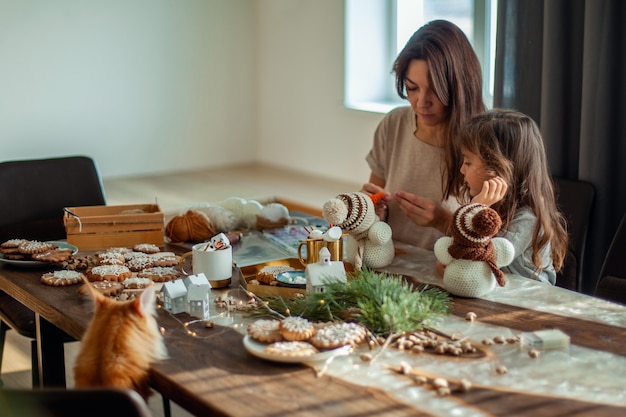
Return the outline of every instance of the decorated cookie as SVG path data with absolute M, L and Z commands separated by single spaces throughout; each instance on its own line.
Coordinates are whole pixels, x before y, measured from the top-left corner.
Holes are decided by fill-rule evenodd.
M 152 280 L 148 278 L 132 277 L 127 279 L 122 282 L 125 289 L 144 289 L 154 284 Z
M 25 254 L 30 254 L 30 255 L 47 251 L 58 248 L 53 244 L 45 242 L 34 240 L 26 240 L 18 245 L 19 252 Z
M 105 281 L 100 281 L 90 282 L 85 285 L 91 285 L 92 287 L 106 296 L 114 296 L 118 294 L 123 291 L 124 287 L 121 282 L 115 282 L 109 281 L 103 280 Z M 84 287 L 80 287 L 79 292 L 85 293 Z
M 261 342 L 268 343 L 272 343 L 284 340 L 279 330 L 280 321 L 273 319 L 259 319 L 254 322 L 249 324 L 247 328 L 247 332 L 252 338 Z
M 105 280 L 115 282 L 121 282 L 128 278 L 132 277 L 132 272 L 126 266 L 114 265 L 100 265 L 94 267 L 90 269 L 88 273 L 88 277 L 89 281 L 103 281 Z
M 182 273 L 178 269 L 174 267 L 151 267 L 143 270 L 137 273 L 137 276 L 143 278 L 149 278 L 155 282 L 165 282 L 174 280 L 180 277 Z
M 43 284 L 54 286 L 62 286 L 78 284 L 84 280 L 85 275 L 81 273 L 76 271 L 64 270 L 55 271 L 46 273 L 42 275 L 41 280 Z
M 181 257 L 170 252 L 160 252 L 152 255 L 150 257 L 152 260 L 154 266 L 168 267 L 172 267 L 178 265 Z
M 20 244 L 21 244 L 27 241 L 26 239 L 10 239 L 0 244 L 1 249 L 2 248 L 18 248 Z
M 142 256 L 133 256 L 131 259 L 127 260 L 125 264 L 131 271 L 138 272 L 150 267 L 154 266 L 153 262 L 151 257 L 150 257 L 145 254 L 141 253 Z
M 336 322 L 317 329 L 315 335 L 310 338 L 309 341 L 312 345 L 319 349 L 331 349 L 350 344 L 357 344 L 363 341 L 366 335 L 366 331 L 364 327 L 358 324 L 354 323 Z
M 47 262 L 56 263 L 68 260 L 72 256 L 73 250 L 65 248 L 56 248 L 39 253 L 31 254 L 32 259 L 38 261 L 43 262 Z
M 307 340 L 315 334 L 315 329 L 312 323 L 305 318 L 294 316 L 289 316 L 282 320 L 279 325 L 280 332 L 284 339 L 292 341 L 300 341 Z
M 301 341 L 284 341 L 280 342 L 277 342 L 270 344 L 265 348 L 265 352 L 269 354 L 275 355 L 286 356 L 311 356 L 316 354 L 320 352 L 313 346 L 309 343 Z
M 133 250 L 137 252 L 141 252 L 149 254 L 157 253 L 160 252 L 160 247 L 154 244 L 144 243 L 142 244 L 138 244 L 133 247 Z
M 98 259 L 100 265 L 124 265 L 125 261 L 123 254 L 116 252 L 105 252 L 97 255 Z

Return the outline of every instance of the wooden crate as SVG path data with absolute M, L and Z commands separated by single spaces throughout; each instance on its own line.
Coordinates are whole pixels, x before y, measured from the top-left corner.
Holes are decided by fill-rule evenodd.
M 153 204 L 137 205 L 97 206 L 69 207 L 65 209 L 64 222 L 68 243 L 76 246 L 81 250 L 105 249 L 111 247 L 130 247 L 142 243 L 151 243 L 163 248 L 164 244 L 164 216 L 158 205 Z

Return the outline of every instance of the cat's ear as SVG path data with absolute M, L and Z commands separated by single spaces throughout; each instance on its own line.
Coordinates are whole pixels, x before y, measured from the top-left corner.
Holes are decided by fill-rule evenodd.
M 141 293 L 140 297 L 136 298 L 133 305 L 136 311 L 140 316 L 144 316 L 154 310 L 155 296 L 155 292 L 154 285 L 148 287 Z
M 83 278 L 83 283 L 79 290 L 80 293 L 87 296 L 92 299 L 97 306 L 105 297 L 91 285 L 87 278 Z

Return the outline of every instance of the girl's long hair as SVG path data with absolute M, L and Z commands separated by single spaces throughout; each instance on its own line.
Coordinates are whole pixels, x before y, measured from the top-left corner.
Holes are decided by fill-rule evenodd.
M 554 187 L 547 162 L 543 140 L 537 124 L 527 115 L 513 110 L 494 109 L 477 116 L 468 121 L 460 133 L 459 141 L 462 148 L 480 157 L 488 170 L 503 178 L 509 187 L 505 197 L 491 207 L 501 215 L 504 229 L 508 227 L 515 213 L 519 208 L 527 207 L 532 210 L 538 220 L 533 235 L 532 246 L 533 252 L 532 261 L 539 271 L 546 267 L 541 258 L 540 249 L 550 242 L 553 266 L 557 271 L 562 268 L 568 245 L 568 236 L 566 230 L 564 217 L 557 207 Z M 469 200 L 469 189 L 464 185 L 461 190 L 464 198 Z

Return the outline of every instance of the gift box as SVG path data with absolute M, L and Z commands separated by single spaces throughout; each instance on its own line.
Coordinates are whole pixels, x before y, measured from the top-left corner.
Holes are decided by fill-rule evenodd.
M 164 216 L 158 205 L 154 204 L 136 205 L 98 206 L 69 207 L 65 208 L 64 223 L 68 243 L 76 246 L 81 250 L 106 249 L 112 247 L 132 247 L 137 244 L 146 243 L 156 244 L 160 247 L 164 247 Z

